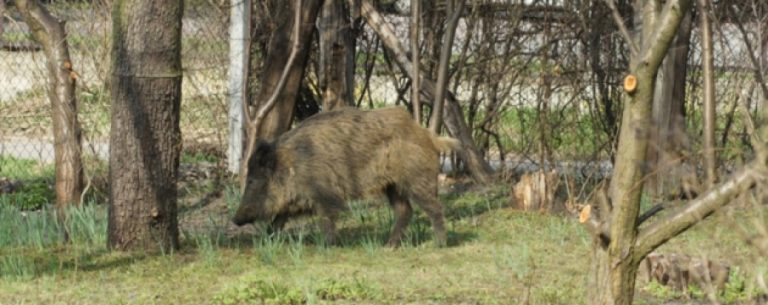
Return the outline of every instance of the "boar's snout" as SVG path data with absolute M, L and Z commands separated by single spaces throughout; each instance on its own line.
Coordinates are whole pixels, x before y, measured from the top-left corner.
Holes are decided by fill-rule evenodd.
M 238 217 L 236 214 L 236 216 L 232 218 L 232 222 L 236 225 L 238 226 L 242 226 L 248 223 L 250 223 L 242 217 Z
M 254 216 L 252 211 L 250 211 L 251 204 L 246 203 L 242 203 L 240 207 L 237 210 L 235 214 L 232 219 L 233 223 L 238 226 L 242 226 L 253 222 L 257 219 Z

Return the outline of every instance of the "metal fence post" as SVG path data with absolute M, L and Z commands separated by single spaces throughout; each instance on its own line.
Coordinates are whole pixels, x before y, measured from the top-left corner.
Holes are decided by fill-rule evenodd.
M 245 54 L 245 43 L 250 43 L 250 34 L 247 26 L 250 16 L 245 9 L 251 9 L 251 0 L 231 0 L 231 11 L 229 64 L 229 103 L 228 126 L 229 131 L 227 155 L 228 161 L 228 168 L 231 173 L 238 173 L 240 168 L 240 163 L 243 149 L 244 133 L 244 123 L 245 123 L 242 104 L 243 100 L 243 67 L 249 54 Z

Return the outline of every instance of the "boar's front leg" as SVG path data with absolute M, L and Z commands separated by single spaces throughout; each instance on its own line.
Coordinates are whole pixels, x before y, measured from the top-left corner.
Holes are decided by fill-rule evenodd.
M 320 218 L 321 224 L 321 228 L 323 232 L 325 240 L 325 244 L 331 246 L 337 245 L 337 243 L 335 223 L 337 219 L 336 213 L 332 212 L 320 212 L 321 216 Z
M 321 196 L 322 200 L 318 200 L 320 203 L 317 208 L 317 212 L 320 217 L 321 224 L 321 228 L 324 234 L 326 245 L 337 245 L 336 230 L 335 224 L 338 218 L 338 214 L 343 206 L 343 199 L 338 198 L 335 196 L 326 196 Z
M 409 202 L 397 189 L 394 185 L 391 185 L 386 188 L 386 193 L 392 207 L 394 213 L 395 223 L 389 238 L 387 245 L 391 247 L 398 247 L 401 243 L 404 232 L 408 226 L 412 217 L 413 211 Z
M 267 234 L 271 236 L 272 235 L 278 232 L 282 231 L 290 216 L 288 213 L 281 213 L 276 216 L 268 226 L 267 229 Z

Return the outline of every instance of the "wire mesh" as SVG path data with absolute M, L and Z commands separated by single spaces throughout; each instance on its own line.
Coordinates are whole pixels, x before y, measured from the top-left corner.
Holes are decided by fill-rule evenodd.
M 0 31 L 0 179 L 13 180 L 29 178 L 19 172 L 27 170 L 31 161 L 42 171 L 50 171 L 54 160 L 50 102 L 46 94 L 48 79 L 45 68 L 46 58 L 39 45 L 33 40 L 28 27 L 14 7 L 9 6 L 0 11 L 1 22 Z M 189 158 L 202 158 L 206 161 L 217 161 L 226 147 L 228 34 L 229 8 L 217 1 L 186 1 L 182 29 L 182 66 L 183 70 L 181 124 L 184 149 L 182 163 Z M 107 160 L 110 124 L 110 100 L 109 81 L 111 34 L 111 1 L 74 2 L 54 1 L 45 5 L 52 15 L 65 22 L 65 28 L 74 70 L 77 74 L 78 119 L 81 126 L 83 138 L 83 158 Z

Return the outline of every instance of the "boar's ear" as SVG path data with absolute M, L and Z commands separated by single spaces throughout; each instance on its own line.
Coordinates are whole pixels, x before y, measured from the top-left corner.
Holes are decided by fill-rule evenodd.
M 249 173 L 255 173 L 258 171 L 262 171 L 266 170 L 270 171 L 274 170 L 277 162 L 274 144 L 260 139 L 255 150 L 249 161 L 248 168 Z

